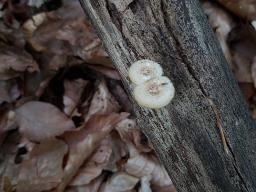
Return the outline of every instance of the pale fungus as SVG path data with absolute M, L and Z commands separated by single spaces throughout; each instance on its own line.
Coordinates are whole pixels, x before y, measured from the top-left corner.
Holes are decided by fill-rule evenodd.
M 169 104 L 169 103 L 172 99 L 174 96 L 175 89 L 170 79 L 164 76 L 160 76 L 160 77 L 153 78 L 143 83 L 136 86 L 134 90 L 134 97 L 138 104 L 143 107 L 152 108 L 156 109 L 157 108 L 161 108 Z
M 137 85 L 138 85 L 145 82 L 146 81 L 156 77 L 162 76 L 163 72 L 162 68 L 159 64 L 155 62 L 150 60 L 145 59 L 143 60 L 139 60 L 132 64 L 129 70 L 129 77 L 132 82 Z

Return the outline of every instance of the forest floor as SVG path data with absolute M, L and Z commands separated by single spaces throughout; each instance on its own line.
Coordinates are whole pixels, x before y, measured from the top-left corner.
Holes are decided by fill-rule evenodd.
M 69 192 L 172 192 L 176 191 L 164 167 L 160 164 L 152 147 L 137 125 L 133 115 L 132 106 L 124 90 L 118 73 L 114 68 L 100 40 L 90 24 L 77 0 L 36 0 L 1 0 L 0 5 L 0 174 L 0 191 L 9 192 L 41 192 L 45 191 L 58 192 L 64 191 Z M 256 0 L 239 0 L 235 3 L 230 3 L 226 0 L 212 1 L 205 1 L 201 4 L 218 39 L 228 62 L 237 80 L 254 119 L 256 118 Z

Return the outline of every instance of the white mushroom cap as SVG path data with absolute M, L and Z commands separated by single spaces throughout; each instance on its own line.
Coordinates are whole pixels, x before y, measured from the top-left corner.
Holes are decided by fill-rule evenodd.
M 163 73 L 162 67 L 157 63 L 153 61 L 145 59 L 146 60 L 141 60 L 137 61 L 130 66 L 129 71 L 129 77 L 132 82 L 136 84 L 140 84 L 150 79 L 161 76 Z
M 138 104 L 143 107 L 152 108 L 160 108 L 165 106 L 168 105 L 174 96 L 175 90 L 173 85 L 169 78 L 164 76 L 160 76 L 162 77 L 157 77 L 149 80 L 144 83 L 139 85 L 135 87 L 134 92 L 134 97 Z

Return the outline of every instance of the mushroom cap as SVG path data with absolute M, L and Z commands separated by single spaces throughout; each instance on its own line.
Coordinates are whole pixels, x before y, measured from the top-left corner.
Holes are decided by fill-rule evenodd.
M 172 99 L 173 99 L 175 91 L 175 89 L 172 83 L 168 77 L 162 76 L 160 77 L 152 78 L 144 83 L 139 85 L 135 87 L 134 92 L 134 97 L 138 104 L 143 107 L 151 108 L 155 109 L 163 107 L 169 104 Z
M 132 64 L 129 69 L 129 77 L 132 82 L 138 85 L 150 79 L 161 76 L 163 74 L 163 70 L 161 66 L 156 62 L 149 60 L 145 59 L 143 60 L 139 60 Z

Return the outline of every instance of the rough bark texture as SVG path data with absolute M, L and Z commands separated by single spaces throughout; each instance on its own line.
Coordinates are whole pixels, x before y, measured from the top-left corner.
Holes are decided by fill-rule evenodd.
M 164 67 L 164 74 L 172 80 L 176 89 L 175 99 L 167 107 L 157 110 L 152 110 L 139 107 L 134 101 L 134 109 L 139 125 L 154 147 L 160 159 L 165 166 L 179 192 L 217 192 L 256 191 L 256 137 L 255 133 L 256 129 L 254 123 L 250 117 L 245 103 L 240 93 L 236 82 L 209 26 L 206 17 L 203 13 L 197 0 L 80 0 L 85 11 L 89 16 L 122 78 L 124 85 L 132 100 L 132 85 L 129 81 L 127 71 L 130 65 L 137 60 L 147 58 L 158 62 Z M 227 141 L 229 153 L 225 153 L 220 135 L 220 127 L 223 127 Z

